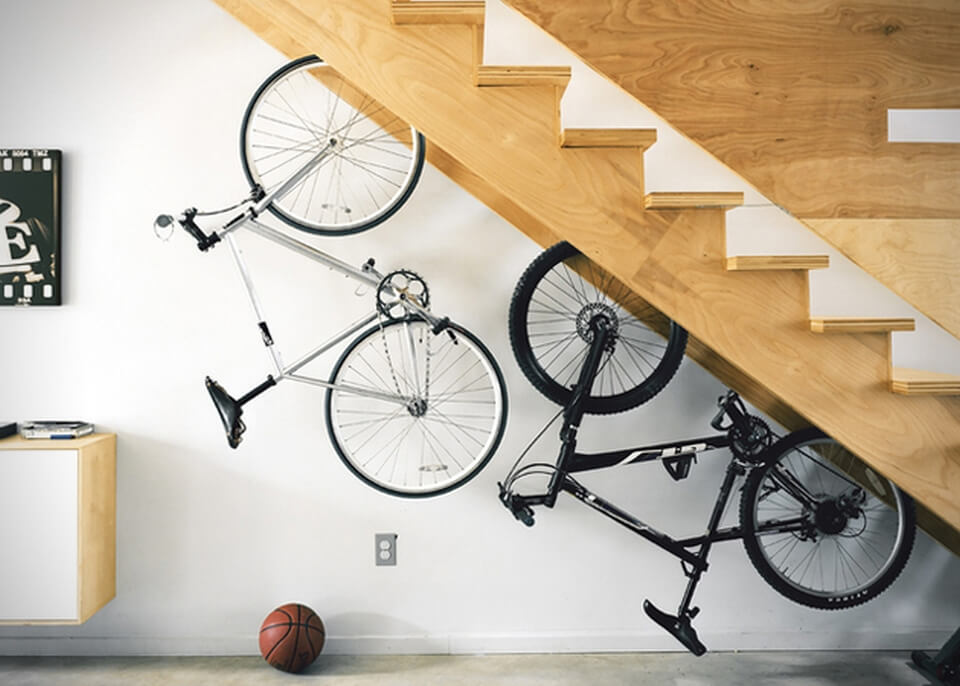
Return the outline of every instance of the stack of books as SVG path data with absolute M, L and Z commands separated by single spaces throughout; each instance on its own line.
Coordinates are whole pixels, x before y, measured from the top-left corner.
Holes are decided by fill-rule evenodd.
M 32 421 L 20 423 L 20 435 L 27 439 L 67 439 L 76 438 L 93 433 L 95 427 L 92 423 L 81 421 Z

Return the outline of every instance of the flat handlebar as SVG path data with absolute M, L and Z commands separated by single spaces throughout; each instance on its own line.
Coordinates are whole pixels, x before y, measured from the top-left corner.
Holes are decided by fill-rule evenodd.
M 719 410 L 710 423 L 711 427 L 720 431 L 726 431 L 735 426 L 749 426 L 749 415 L 739 396 L 736 392 L 731 390 L 718 399 Z M 730 420 L 730 424 L 724 424 L 723 419 L 729 415 Z
M 171 215 L 164 214 L 160 215 L 155 219 L 154 226 L 165 230 L 176 222 L 196 240 L 198 247 L 201 251 L 205 251 L 221 240 L 219 235 L 213 233 L 206 235 L 195 222 L 194 219 L 198 212 L 195 208 L 187 208 L 179 220 L 174 219 Z
M 196 208 L 187 208 L 178 223 L 197 241 L 198 247 L 201 251 L 205 251 L 215 244 L 220 241 L 220 237 L 214 232 L 207 236 L 193 220 L 197 213 Z

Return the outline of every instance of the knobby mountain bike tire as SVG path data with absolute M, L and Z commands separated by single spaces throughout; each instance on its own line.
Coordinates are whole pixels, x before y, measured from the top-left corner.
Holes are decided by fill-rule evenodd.
M 304 166 L 320 151 L 327 148 L 330 154 L 289 192 L 267 205 L 270 212 L 293 228 L 320 235 L 346 235 L 368 230 L 391 218 L 409 198 L 421 175 L 426 147 L 423 136 L 340 76 L 332 67 L 314 55 L 290 62 L 269 76 L 257 89 L 245 111 L 241 127 L 240 148 L 243 170 L 251 187 L 271 191 Z
M 509 312 L 510 341 L 518 365 L 535 388 L 555 403 L 567 405 L 593 338 L 589 323 L 593 317 L 605 317 L 612 334 L 612 349 L 605 354 L 584 408 L 587 413 L 606 414 L 621 412 L 644 403 L 661 391 L 675 374 L 682 360 L 687 340 L 687 332 L 569 244 L 564 241 L 551 247 L 535 258 L 522 275 L 512 296 Z
M 443 494 L 463 485 L 483 469 L 497 449 L 505 429 L 507 413 L 507 393 L 501 369 L 483 343 L 463 327 L 453 323 L 436 335 L 429 324 L 417 318 L 394 319 L 372 327 L 357 337 L 343 353 L 331 373 L 325 408 L 327 429 L 337 454 L 352 473 L 369 485 L 388 494 L 404 497 L 423 497 Z M 404 398 L 405 402 L 362 395 L 357 389 Z
M 763 578 L 778 592 L 801 604 L 820 609 L 841 609 L 860 605 L 879 595 L 893 583 L 908 561 L 915 537 L 915 507 L 912 499 L 890 481 L 867 466 L 855 467 L 859 462 L 837 442 L 813 427 L 792 433 L 771 446 L 764 464 L 750 472 L 742 493 L 740 512 L 743 540 L 749 559 Z M 843 471 L 856 468 L 861 485 Z

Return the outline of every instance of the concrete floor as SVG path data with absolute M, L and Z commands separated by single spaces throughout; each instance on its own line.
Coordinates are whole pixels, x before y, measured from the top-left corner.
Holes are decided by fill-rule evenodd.
M 646 653 L 455 656 L 321 656 L 304 673 L 295 676 L 276 671 L 258 657 L 126 657 L 122 658 L 40 657 L 0 657 L 0 683 L 4 686 L 185 686 L 268 686 L 274 684 L 325 684 L 341 686 L 573 686 L 649 684 L 659 686 L 769 685 L 810 686 L 921 686 L 931 682 L 909 667 L 910 654 L 898 652 L 765 652 L 761 653 L 710 653 L 700 659 L 683 653 Z

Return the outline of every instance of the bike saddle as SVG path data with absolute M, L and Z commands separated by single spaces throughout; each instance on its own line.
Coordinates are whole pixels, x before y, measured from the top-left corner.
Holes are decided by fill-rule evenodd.
M 671 634 L 695 656 L 701 656 L 707 652 L 706 648 L 699 640 L 689 617 L 679 618 L 664 612 L 655 607 L 649 600 L 644 600 L 643 609 L 650 618 Z
M 246 428 L 244 422 L 240 419 L 242 412 L 240 404 L 224 390 L 221 385 L 207 376 L 204 382 L 222 421 L 230 447 L 236 449 L 242 440 L 242 435 Z

